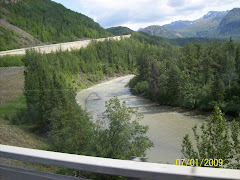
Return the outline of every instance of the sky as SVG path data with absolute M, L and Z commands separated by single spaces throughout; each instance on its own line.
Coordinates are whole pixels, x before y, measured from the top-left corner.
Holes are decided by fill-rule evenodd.
M 170 23 L 174 21 L 181 20 L 195 20 L 201 17 L 206 14 L 210 11 L 221 11 L 230 10 L 236 7 L 240 7 L 240 0 L 52 0 L 59 3 L 72 10 L 83 14 L 91 18 L 105 28 L 117 26 L 127 26 L 133 30 L 137 30 L 140 28 L 144 28 L 150 25 L 162 25 Z

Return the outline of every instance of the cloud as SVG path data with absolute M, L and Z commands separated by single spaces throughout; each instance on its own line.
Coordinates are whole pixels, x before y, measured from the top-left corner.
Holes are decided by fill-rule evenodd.
M 88 15 L 93 17 L 97 15 L 98 15 L 98 21 L 101 25 L 105 27 L 114 25 L 118 24 L 131 23 L 141 23 L 146 22 L 144 23 L 152 22 L 158 20 L 164 20 L 164 18 L 172 13 L 174 13 L 174 9 L 168 6 L 167 7 L 166 1 L 160 0 L 161 1 L 149 0 L 130 0 L 132 1 L 123 0 L 119 1 L 109 0 L 97 1 L 99 0 L 91 0 L 87 1 L 83 0 L 79 0 L 84 7 L 88 7 L 88 12 L 87 10 Z
M 187 1 L 185 0 L 179 1 L 181 0 L 168 0 L 167 5 L 169 5 L 171 7 L 180 7 L 185 5 Z
M 130 27 L 134 27 L 135 30 L 141 27 L 145 27 L 151 24 L 156 24 L 163 25 L 163 23 L 168 23 L 172 21 L 179 20 L 193 20 L 199 18 L 205 14 L 210 11 L 228 10 L 238 6 L 239 0 L 70 0 L 72 1 L 64 0 L 53 0 L 61 3 L 67 7 L 74 10 L 86 15 L 96 20 L 103 28 L 122 25 L 127 25 Z

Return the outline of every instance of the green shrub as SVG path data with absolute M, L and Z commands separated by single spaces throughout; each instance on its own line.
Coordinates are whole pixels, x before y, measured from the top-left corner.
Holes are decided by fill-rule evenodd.
M 7 67 L 18 66 L 16 67 L 24 66 L 24 64 L 22 60 L 22 57 L 24 56 L 15 56 L 5 55 L 7 56 L 0 57 L 0 67 Z
M 147 81 L 140 81 L 142 82 L 138 82 L 134 88 L 135 89 L 133 89 L 135 93 L 140 94 L 146 94 L 146 93 L 149 89 L 149 85 Z
M 240 125 L 238 121 L 233 121 L 231 128 L 230 128 L 229 124 L 223 116 L 223 114 L 219 108 L 215 106 L 215 113 L 206 124 L 205 121 L 200 128 L 201 132 L 199 135 L 197 126 L 194 126 L 193 129 L 196 148 L 190 139 L 189 134 L 186 134 L 183 139 L 182 146 L 182 153 L 186 159 L 200 159 L 198 160 L 207 159 L 222 159 L 223 167 L 233 168 L 240 169 Z M 207 163 L 199 163 L 200 166 L 205 166 Z

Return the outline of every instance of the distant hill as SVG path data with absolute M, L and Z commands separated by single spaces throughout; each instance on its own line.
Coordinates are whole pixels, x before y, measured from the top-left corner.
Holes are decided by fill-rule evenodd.
M 141 41 L 145 41 L 151 44 L 161 45 L 165 47 L 168 47 L 169 43 L 170 44 L 178 46 L 183 46 L 188 43 L 208 43 L 212 41 L 219 41 L 221 40 L 210 38 L 193 37 L 187 38 L 178 38 L 170 39 L 163 37 L 152 35 L 149 34 L 141 31 L 140 32 L 134 33 L 133 32 L 132 36 L 140 40 Z
M 219 25 L 222 20 L 226 15 L 229 12 L 227 11 L 221 11 L 219 12 L 215 11 L 211 11 L 205 15 L 201 18 L 191 22 L 187 27 L 180 29 L 176 30 L 184 37 L 215 37 L 218 25 Z
M 183 37 L 178 33 L 173 31 L 165 27 L 156 25 L 151 25 L 153 26 L 149 26 L 140 30 L 141 31 L 149 34 L 152 35 L 160 36 L 168 38 L 176 38 Z
M 12 42 L 7 42 L 6 38 L 1 38 L 1 34 L 5 31 L 13 31 L 13 42 L 21 35 L 15 28 L 5 25 L 7 24 L 11 24 L 27 33 L 35 39 L 34 42 L 45 43 L 43 44 L 64 42 L 78 40 L 84 38 L 97 38 L 104 37 L 108 36 L 108 32 L 90 18 L 84 15 L 70 10 L 61 5 L 50 0 L 20 0 L 22 1 L 14 0 L 1 0 L 0 5 L 0 38 L 3 44 L 9 44 Z M 16 46 L 21 47 L 32 46 L 31 41 L 26 40 L 25 43 L 29 45 L 26 45 L 19 43 L 14 46 L 15 49 Z M 5 49 L 0 47 L 0 50 Z
M 192 22 L 193 21 L 185 21 L 179 20 L 181 21 L 176 21 L 169 24 L 163 25 L 163 26 L 168 28 L 172 30 L 176 30 L 185 28 L 189 26 Z
M 181 37 L 186 38 L 198 37 L 205 38 L 214 38 L 227 40 L 231 37 L 236 41 L 240 41 L 240 8 L 235 8 L 230 11 L 211 11 L 209 12 L 201 18 L 193 21 L 176 21 L 162 26 L 169 29 L 165 29 L 160 26 L 149 26 L 141 30 L 152 35 L 156 35 L 169 38 L 177 38 Z
M 230 35 L 234 37 L 235 36 L 239 37 L 240 39 L 240 8 L 234 8 L 223 18 L 218 27 L 218 31 L 220 35 L 225 36 Z
M 106 31 L 114 35 L 119 35 L 128 34 L 134 31 L 130 29 L 131 28 L 120 26 L 117 27 L 115 27 L 107 28 Z

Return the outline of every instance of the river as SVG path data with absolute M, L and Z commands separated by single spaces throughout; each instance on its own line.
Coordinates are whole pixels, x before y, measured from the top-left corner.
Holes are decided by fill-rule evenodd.
M 147 134 L 154 144 L 154 147 L 150 149 L 147 153 L 148 161 L 152 162 L 171 163 L 175 164 L 176 160 L 177 159 L 182 157 L 181 149 L 181 145 L 182 141 L 184 135 L 188 132 L 192 135 L 192 127 L 196 124 L 200 125 L 203 122 L 200 119 L 186 115 L 185 113 L 181 113 L 175 110 L 176 109 L 171 107 L 165 106 L 160 106 L 155 104 L 149 100 L 131 94 L 129 87 L 125 87 L 126 83 L 134 76 L 132 75 L 128 75 L 126 76 L 120 77 L 91 87 L 83 90 L 77 93 L 76 99 L 78 103 L 82 106 L 87 108 L 89 112 L 91 112 L 95 121 L 98 115 L 105 111 L 105 102 L 114 96 L 118 96 L 121 101 L 126 101 L 127 105 L 131 107 L 138 107 L 140 113 L 144 114 L 144 119 L 140 121 L 141 124 L 149 126 L 149 130 Z M 89 96 L 93 99 L 95 98 L 96 100 L 90 100 Z

